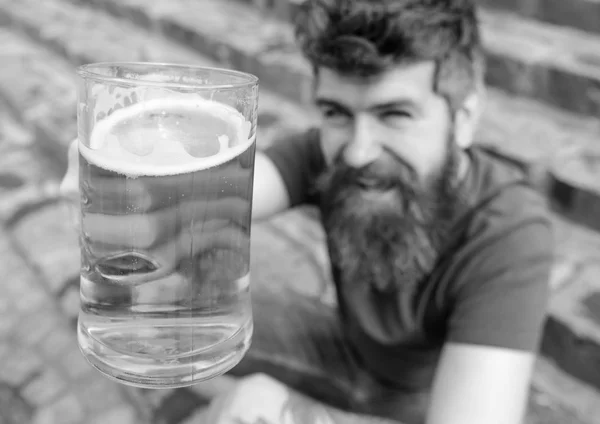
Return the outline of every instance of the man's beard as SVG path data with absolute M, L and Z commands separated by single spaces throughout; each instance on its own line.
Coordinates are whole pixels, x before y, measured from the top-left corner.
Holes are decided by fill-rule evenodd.
M 388 149 L 380 160 L 360 169 L 349 167 L 343 160 L 341 151 L 333 164 L 318 180 L 322 218 L 327 237 L 331 262 L 345 288 L 368 285 L 374 290 L 380 292 L 414 291 L 419 282 L 431 273 L 447 240 L 461 202 L 459 192 L 459 167 L 461 152 L 452 139 L 449 139 L 444 167 L 425 183 L 419 183 L 414 169 Z

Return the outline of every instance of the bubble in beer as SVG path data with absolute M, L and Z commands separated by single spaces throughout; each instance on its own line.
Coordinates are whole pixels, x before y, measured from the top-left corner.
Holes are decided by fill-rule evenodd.
M 141 128 L 135 131 L 131 131 L 127 133 L 121 133 L 117 138 L 120 146 L 127 151 L 137 156 L 147 156 L 154 151 L 155 143 L 154 136 L 155 138 L 155 132 L 151 130 L 148 130 Z

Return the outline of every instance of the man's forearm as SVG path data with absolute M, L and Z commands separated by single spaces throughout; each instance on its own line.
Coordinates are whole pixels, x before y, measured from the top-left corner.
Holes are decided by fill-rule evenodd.
M 250 421 L 242 419 L 238 419 L 236 424 L 336 424 L 401 424 L 397 421 L 371 416 L 355 414 L 337 409 L 323 404 L 290 389 L 288 389 L 289 395 L 281 410 L 280 420 L 276 423 L 261 419 Z

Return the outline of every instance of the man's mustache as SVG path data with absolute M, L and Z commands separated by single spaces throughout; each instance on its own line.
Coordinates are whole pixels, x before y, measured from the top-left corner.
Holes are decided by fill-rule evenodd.
M 361 167 L 354 167 L 348 164 L 344 158 L 345 149 L 341 149 L 336 156 L 332 164 L 321 176 L 318 181 L 318 187 L 321 192 L 333 189 L 349 189 L 376 190 L 385 191 L 393 189 L 401 189 L 405 195 L 418 191 L 418 178 L 415 169 L 396 153 L 387 147 L 382 147 L 383 152 L 377 160 Z

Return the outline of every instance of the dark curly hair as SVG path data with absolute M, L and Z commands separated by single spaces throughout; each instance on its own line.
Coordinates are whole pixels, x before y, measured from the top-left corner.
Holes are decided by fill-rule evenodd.
M 366 77 L 376 75 L 393 65 L 423 61 L 434 61 L 436 65 L 434 91 L 444 97 L 453 111 L 460 108 L 467 96 L 483 81 L 484 61 L 474 0 L 306 0 L 299 10 L 296 23 L 296 35 L 301 49 L 316 71 L 323 66 L 345 75 L 362 76 Z

